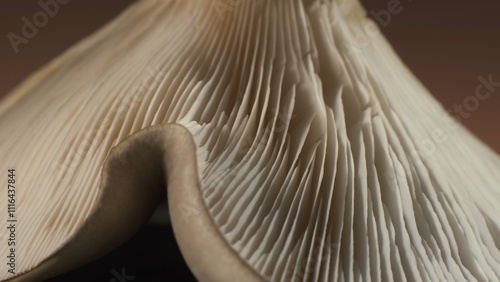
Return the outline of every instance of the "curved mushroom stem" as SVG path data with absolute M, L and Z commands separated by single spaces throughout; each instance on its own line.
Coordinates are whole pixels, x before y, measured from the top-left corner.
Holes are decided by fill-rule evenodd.
M 196 149 L 190 133 L 180 125 L 168 124 L 151 127 L 140 131 L 127 138 L 111 151 L 103 168 L 99 201 L 82 226 L 69 241 L 36 268 L 9 281 L 38 281 L 52 277 L 85 264 L 100 257 L 126 242 L 145 224 L 165 195 L 165 183 L 168 183 L 169 204 L 176 237 L 187 260 L 196 276 L 208 281 L 225 281 L 219 279 L 233 277 L 236 272 L 246 273 L 250 271 L 236 255 L 228 256 L 232 252 L 214 227 L 205 209 L 200 196 L 196 164 Z M 199 261 L 209 261 L 213 264 L 222 264 L 226 267 L 214 267 L 210 269 L 202 269 L 196 266 Z M 186 214 L 186 208 L 196 210 L 197 214 Z M 224 260 L 213 260 L 214 256 L 220 255 Z M 187 221 L 185 216 L 196 215 Z M 200 245 L 209 247 L 202 250 Z M 234 271 L 229 275 L 223 272 Z

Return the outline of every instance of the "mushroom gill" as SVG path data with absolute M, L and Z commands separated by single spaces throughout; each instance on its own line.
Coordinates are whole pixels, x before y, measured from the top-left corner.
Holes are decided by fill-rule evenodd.
M 14 167 L 17 173 L 16 208 L 17 227 L 16 274 L 9 273 L 7 263 L 0 266 L 0 280 L 39 281 L 79 266 L 124 243 L 147 220 L 163 196 L 168 197 L 174 232 L 188 265 L 200 281 L 494 281 L 500 279 L 500 157 L 450 117 L 401 61 L 356 0 L 230 0 L 208 1 L 140 0 L 101 30 L 76 45 L 20 85 L 0 105 L 0 156 L 2 173 Z M 352 48 L 361 32 L 366 35 L 364 48 Z M 1 243 L 0 252 L 4 258 L 11 248 Z M 0 207 L 7 207 L 7 197 L 1 196 Z M 431 153 L 424 146 L 430 141 L 435 145 Z M 7 222 L 7 213 L 2 212 L 0 222 Z M 1 182 L 7 183 L 6 174 L 0 175 Z

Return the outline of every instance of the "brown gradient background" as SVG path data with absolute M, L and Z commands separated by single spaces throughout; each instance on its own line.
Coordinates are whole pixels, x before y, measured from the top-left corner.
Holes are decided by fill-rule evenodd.
M 404 11 L 393 16 L 388 26 L 380 28 L 407 65 L 445 107 L 450 108 L 455 104 L 462 104 L 466 96 L 473 95 L 478 82 L 478 76 L 486 77 L 491 73 L 496 81 L 500 81 L 500 2 L 496 0 L 412 0 L 399 0 Z M 20 19 L 25 16 L 31 20 L 34 13 L 40 10 L 36 0 L 1 0 L 0 5 L 0 98 L 4 96 L 27 76 L 45 64 L 71 46 L 103 25 L 134 1 L 130 0 L 73 0 L 61 6 L 58 14 L 48 22 L 27 45 L 20 45 L 20 52 L 16 55 L 7 38 L 9 32 L 20 34 L 23 24 Z M 175 253 L 180 256 L 174 245 L 163 245 L 167 241 L 174 240 L 171 231 L 151 229 L 144 229 L 124 247 L 98 262 L 93 265 L 50 281 L 81 281 L 106 281 L 111 280 L 110 269 L 115 268 L 120 272 L 121 267 L 127 266 L 127 273 L 138 276 L 137 281 L 158 281 L 150 269 L 158 269 L 158 277 L 163 281 L 194 281 L 182 263 L 174 264 L 180 259 L 169 256 L 158 257 L 166 253 Z M 498 125 L 500 117 L 500 87 L 490 98 L 481 102 L 479 109 L 463 122 L 468 128 L 498 152 L 500 152 L 500 134 Z M 361 0 L 368 11 L 386 9 L 388 2 L 393 0 Z M 140 268 L 139 264 L 125 257 L 135 256 L 137 261 L 147 263 L 149 267 Z M 96 271 L 95 276 L 87 276 L 89 271 Z M 155 241 L 156 245 L 143 243 Z
M 439 1 L 419 0 L 400 0 L 403 11 L 393 16 L 388 26 L 380 28 L 405 62 L 416 75 L 446 108 L 450 108 L 455 104 L 462 104 L 466 96 L 473 95 L 478 82 L 477 77 L 492 74 L 495 81 L 500 81 L 500 2 L 496 0 L 443 0 Z M 134 1 L 130 0 L 73 0 L 65 5 L 61 5 L 59 13 L 26 44 L 20 45 L 20 52 L 16 55 L 7 38 L 9 32 L 20 34 L 23 24 L 20 19 L 24 16 L 31 19 L 34 13 L 40 10 L 36 0 L 2 0 L 0 4 L 0 98 L 21 82 L 25 77 L 77 42 L 103 25 Z M 489 99 L 481 102 L 479 109 L 463 122 L 467 127 L 500 153 L 500 135 L 497 124 L 500 119 L 500 88 Z M 368 11 L 386 9 L 390 0 L 364 0 L 363 3 Z

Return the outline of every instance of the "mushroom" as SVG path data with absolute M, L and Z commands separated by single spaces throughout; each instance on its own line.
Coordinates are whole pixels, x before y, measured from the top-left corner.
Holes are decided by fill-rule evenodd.
M 239 0 L 200 1 L 142 0 L 134 4 L 115 20 L 69 50 L 27 80 L 0 103 L 0 150 L 2 183 L 11 183 L 9 197 L 0 196 L 0 206 L 9 208 L 9 213 L 0 212 L 0 223 L 15 219 L 13 231 L 2 228 L 2 238 L 14 238 L 15 246 L 0 244 L 0 252 L 12 262 L 0 266 L 0 280 L 39 281 L 85 264 L 127 241 L 147 220 L 166 194 L 176 239 L 192 272 L 201 281 L 438 281 L 500 280 L 500 157 L 460 125 L 438 103 L 403 64 L 356 0 Z M 361 34 L 366 44 L 356 45 Z

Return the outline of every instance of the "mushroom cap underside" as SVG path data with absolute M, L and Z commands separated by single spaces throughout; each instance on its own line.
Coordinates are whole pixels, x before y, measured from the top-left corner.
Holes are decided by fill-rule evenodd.
M 69 50 L 23 83 L 0 104 L 0 149 L 2 172 L 14 166 L 18 175 L 17 202 L 17 281 L 39 280 L 76 267 L 123 243 L 148 219 L 161 198 L 168 194 L 174 230 L 181 250 L 194 274 L 202 281 L 339 281 L 356 279 L 381 281 L 494 280 L 500 279 L 500 181 L 498 156 L 450 117 L 402 63 L 357 1 L 226 1 L 222 7 L 210 1 L 177 1 L 140 0 L 108 25 Z M 1 280 L 12 278 L 3 264 L 0 273 Z M 366 45 L 356 45 L 358 35 L 365 35 Z M 4 243 L 0 248 L 2 254 L 10 251 Z M 6 198 L 1 197 L 0 206 L 7 206 Z M 0 221 L 6 221 L 6 213 L 1 213 Z M 433 137 L 440 131 L 440 143 Z M 433 151 L 425 150 L 432 141 Z

